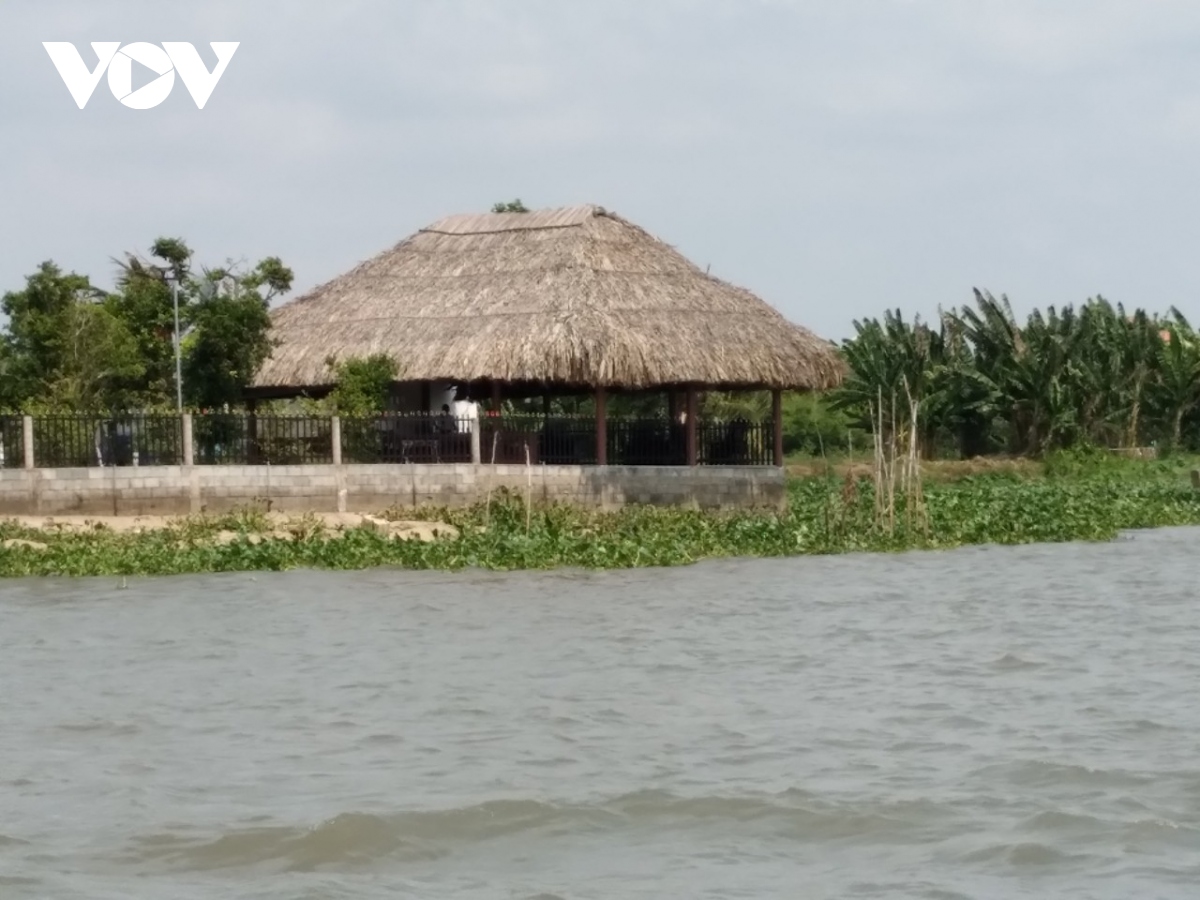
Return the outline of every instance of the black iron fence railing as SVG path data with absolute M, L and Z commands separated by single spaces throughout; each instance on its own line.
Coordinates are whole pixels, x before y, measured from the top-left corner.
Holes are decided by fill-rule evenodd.
M 21 416 L 0 415 L 0 469 L 7 468 L 19 468 L 24 466 L 23 420 Z
M 730 422 L 702 421 L 698 423 L 698 463 L 704 465 L 747 465 L 758 466 L 771 465 L 774 457 L 774 430 L 771 422 L 752 422 L 744 420 L 735 420 Z
M 196 464 L 211 465 L 233 464 L 238 465 L 267 465 L 328 464 L 333 462 L 332 418 L 320 416 L 288 416 L 219 413 L 193 416 L 194 460 Z
M 115 416 L 91 415 L 58 415 L 36 416 L 33 420 L 34 459 L 37 466 L 51 468 L 103 466 L 178 465 L 183 462 L 182 420 L 180 416 L 149 414 L 132 414 Z
M 472 432 L 475 420 L 446 414 L 386 413 L 367 417 L 345 417 L 341 418 L 342 460 L 347 463 L 427 463 L 470 462 L 472 458 Z
M 545 417 L 505 417 L 481 419 L 482 461 L 489 462 L 494 449 L 497 462 L 524 462 L 526 449 L 534 463 L 596 465 L 598 455 L 597 424 L 593 418 Z M 637 419 L 611 419 L 606 424 L 606 462 L 611 465 L 662 466 L 687 465 L 687 430 L 684 424 L 664 418 Z M 729 421 L 698 422 L 696 440 L 697 463 L 703 465 L 766 466 L 774 462 L 774 429 L 770 422 Z
M 347 463 L 466 463 L 592 465 L 598 463 L 598 426 L 592 417 L 516 415 L 469 418 L 448 415 L 393 413 L 353 417 L 260 415 L 241 413 L 208 413 L 189 416 L 191 447 L 185 448 L 184 417 L 169 414 L 41 415 L 32 417 L 35 466 L 42 467 L 179 465 L 189 461 L 201 465 L 279 465 Z M 685 424 L 665 418 L 619 418 L 605 422 L 605 458 L 608 465 L 679 466 L 688 464 L 688 436 Z M 774 430 L 771 422 L 700 421 L 696 429 L 696 461 L 698 465 L 767 466 L 774 464 Z M 23 419 L 19 416 L 0 416 L 0 467 L 24 466 Z

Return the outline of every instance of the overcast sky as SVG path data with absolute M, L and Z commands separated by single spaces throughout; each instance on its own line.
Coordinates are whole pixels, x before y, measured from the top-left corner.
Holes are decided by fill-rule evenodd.
M 910 315 L 968 302 L 973 285 L 1008 294 L 1019 312 L 1096 295 L 1160 311 L 1174 304 L 1200 320 L 1195 274 L 1200 233 L 1200 4 L 1190 0 L 823 0 L 310 0 L 163 3 L 159 0 L 3 0 L 0 9 L 0 290 L 14 289 L 45 258 L 111 285 L 113 255 L 146 247 L 158 235 L 182 235 L 205 264 L 277 254 L 296 271 L 296 294 L 327 280 L 445 214 L 486 210 L 497 200 L 519 197 L 530 207 L 596 202 L 643 226 L 722 278 L 750 288 L 794 320 L 836 340 L 852 333 L 852 320 L 898 307 Z M 92 67 L 91 41 L 191 41 L 213 65 L 208 40 L 242 43 L 204 110 L 198 110 L 181 82 L 158 108 L 135 112 L 120 105 L 103 79 L 85 110 L 77 109 L 41 42 L 74 41 Z

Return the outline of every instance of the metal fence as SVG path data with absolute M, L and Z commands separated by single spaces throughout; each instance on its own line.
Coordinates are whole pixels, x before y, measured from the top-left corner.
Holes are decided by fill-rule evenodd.
M 24 464 L 23 427 L 22 416 L 0 415 L 0 468 L 21 468 Z
M 729 422 L 713 421 L 702 421 L 697 424 L 698 463 L 702 465 L 764 466 L 773 464 L 774 458 L 774 428 L 771 422 L 752 422 L 745 420 L 734 420 Z
M 482 462 L 490 462 L 495 449 L 497 462 L 524 462 L 527 449 L 531 461 L 552 464 L 592 465 L 597 463 L 597 424 L 591 417 L 505 417 L 481 419 Z M 609 465 L 652 466 L 681 466 L 687 464 L 687 430 L 685 424 L 664 418 L 617 418 L 606 422 L 606 458 Z M 770 422 L 730 421 L 701 421 L 697 427 L 697 463 L 703 465 L 765 466 L 774 462 L 774 429 Z
M 386 413 L 372 416 L 339 418 L 341 460 L 346 463 L 470 463 L 477 451 L 481 463 L 591 465 L 597 462 L 597 424 L 592 417 L 517 415 L 458 418 L 445 414 Z M 33 421 L 35 464 L 40 467 L 175 465 L 184 463 L 182 418 L 175 415 L 123 414 L 107 416 L 77 415 L 34 416 Z M 192 415 L 192 458 L 196 465 L 259 465 L 326 464 L 334 462 L 333 421 L 330 416 L 291 416 L 218 413 Z M 686 425 L 664 418 L 613 418 L 606 423 L 606 459 L 609 465 L 678 466 L 687 465 Z M 696 427 L 698 465 L 767 466 L 774 463 L 774 431 L 771 422 L 701 421 Z M 24 465 L 21 417 L 0 415 L 0 468 Z
M 345 417 L 341 419 L 342 458 L 345 463 L 444 463 L 470 462 L 472 458 L 472 430 L 476 420 L 444 414 L 386 413 L 367 417 Z
M 233 464 L 246 465 L 328 464 L 333 462 L 331 417 L 230 414 L 207 414 L 193 417 L 194 462 L 198 464 L 209 465 Z
M 34 459 L 37 466 L 51 468 L 104 466 L 177 465 L 183 463 L 182 419 L 178 416 L 133 414 L 117 416 L 67 415 L 36 416 L 33 420 Z

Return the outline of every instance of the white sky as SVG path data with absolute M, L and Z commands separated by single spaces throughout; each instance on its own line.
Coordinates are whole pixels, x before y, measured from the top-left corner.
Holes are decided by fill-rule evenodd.
M 45 258 L 111 284 L 114 255 L 146 247 L 158 235 L 182 235 L 208 264 L 276 253 L 297 271 L 297 293 L 328 279 L 444 214 L 486 210 L 493 202 L 520 196 L 530 207 L 596 202 L 644 226 L 717 275 L 753 290 L 793 319 L 833 339 L 849 336 L 853 319 L 900 307 L 908 316 L 970 301 L 972 286 L 1008 293 L 1018 312 L 1095 295 L 1164 312 L 1173 303 L 1199 320 L 1193 247 L 1200 236 L 1200 4 L 1190 0 L 833 0 L 312 0 L 163 3 L 159 0 L 3 0 L 0 10 L 0 291 L 14 289 Z M 119 105 L 103 80 L 85 111 L 77 109 L 40 42 L 75 41 L 91 65 L 90 41 L 191 41 L 214 63 L 207 40 L 240 40 L 241 46 L 203 112 L 181 86 L 157 109 L 136 112 Z

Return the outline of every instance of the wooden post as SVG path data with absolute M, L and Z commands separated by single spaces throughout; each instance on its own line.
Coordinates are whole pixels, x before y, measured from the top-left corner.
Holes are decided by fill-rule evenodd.
M 498 452 L 502 462 L 506 459 L 506 445 L 501 443 L 505 438 L 502 426 L 502 383 L 494 380 L 491 384 L 491 401 L 490 406 L 494 416 L 487 419 L 489 426 L 486 436 L 487 446 L 482 449 L 484 454 L 490 457 L 490 464 L 496 464 Z
M 688 387 L 686 394 L 686 442 L 687 462 L 688 466 L 696 466 L 698 462 L 698 393 L 694 387 Z
M 782 468 L 784 464 L 784 455 L 782 421 L 782 391 L 777 389 L 772 392 L 772 412 L 774 447 L 773 454 L 774 466 Z
M 342 463 L 342 449 L 341 426 L 340 416 L 335 415 L 331 417 L 331 429 L 330 433 L 331 447 L 331 454 L 332 464 L 340 466 Z
M 194 464 L 193 418 L 191 413 L 183 413 L 181 427 L 182 453 L 182 465 L 191 467 Z
M 596 457 L 598 466 L 607 466 L 607 417 L 606 390 L 602 386 L 596 388 L 595 395 L 596 439 Z
M 25 469 L 31 469 L 35 468 L 34 424 L 32 416 L 26 415 L 22 417 L 23 447 L 23 461 Z

